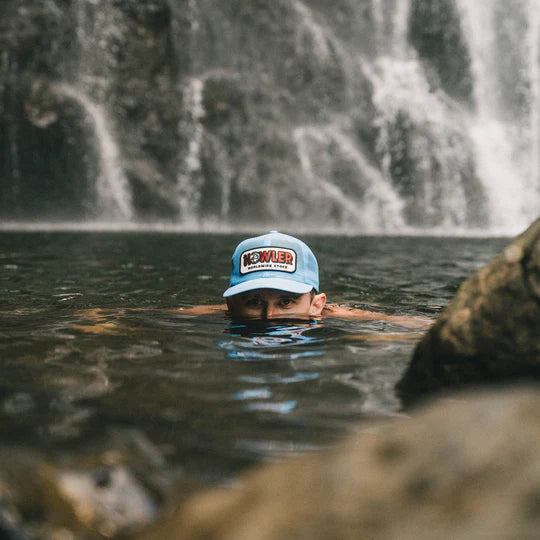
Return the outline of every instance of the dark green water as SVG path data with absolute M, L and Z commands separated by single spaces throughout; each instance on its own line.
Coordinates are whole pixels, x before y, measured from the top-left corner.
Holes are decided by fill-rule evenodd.
M 0 352 L 0 430 L 3 444 L 33 448 L 55 459 L 65 455 L 86 460 L 93 455 L 132 445 L 155 474 L 195 476 L 209 482 L 224 480 L 250 463 L 326 445 L 367 417 L 399 414 L 400 406 L 393 391 L 418 338 L 416 331 L 384 322 L 325 319 L 323 323 L 297 323 L 247 326 L 235 324 L 223 315 L 192 317 L 166 309 L 221 302 L 221 293 L 227 286 L 231 253 L 241 236 L 122 233 L 4 233 L 0 233 Z M 434 319 L 452 297 L 461 281 L 499 252 L 509 239 L 304 237 L 320 259 L 322 289 L 332 301 L 391 314 L 423 315 Z M 86 310 L 112 308 L 98 320 Z

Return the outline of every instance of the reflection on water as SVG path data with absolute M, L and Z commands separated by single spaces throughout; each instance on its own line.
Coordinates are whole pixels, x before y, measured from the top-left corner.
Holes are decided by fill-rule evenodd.
M 227 352 L 227 357 L 235 361 L 278 361 L 295 360 L 301 357 L 310 357 L 324 355 L 324 336 L 315 334 L 314 330 L 324 328 L 323 324 L 318 321 L 300 323 L 292 321 L 279 321 L 273 320 L 272 322 L 256 321 L 249 321 L 242 323 L 232 323 L 225 331 L 232 339 L 220 340 L 217 345 Z M 287 414 L 293 411 L 297 406 L 297 400 L 273 401 L 274 393 L 272 389 L 284 384 L 299 382 L 312 381 L 319 378 L 319 372 L 307 373 L 297 373 L 287 376 L 283 376 L 278 373 L 271 375 L 272 381 L 271 386 L 251 387 L 239 391 L 235 394 L 235 399 L 249 402 L 245 406 L 246 411 L 264 411 L 279 414 Z M 242 379 L 251 385 L 258 385 L 266 379 L 246 376 Z
M 400 405 L 392 390 L 422 333 L 385 320 L 361 321 L 327 318 L 320 321 L 232 321 L 222 314 L 192 317 L 175 308 L 218 303 L 227 283 L 231 252 L 239 236 L 2 233 L 0 240 L 0 286 L 4 299 L 0 311 L 0 362 L 3 376 L 0 382 L 0 427 L 5 444 L 21 444 L 55 455 L 83 456 L 127 448 L 169 479 L 177 474 L 197 476 L 208 482 L 219 481 L 253 462 L 325 446 L 347 430 L 357 429 L 361 419 L 400 414 Z M 454 293 L 461 280 L 503 248 L 507 240 L 376 238 L 312 238 L 307 240 L 319 256 L 323 289 L 332 301 L 390 314 L 436 316 Z
M 314 334 L 314 329 L 323 328 L 323 324 L 317 321 L 301 324 L 288 321 L 278 321 L 274 320 L 270 323 L 259 321 L 250 321 L 242 323 L 234 323 L 225 331 L 232 339 L 220 340 L 218 346 L 227 351 L 227 357 L 238 361 L 249 361 L 271 359 L 289 359 L 293 360 L 302 356 L 316 356 L 324 354 L 324 347 L 314 347 L 314 345 L 324 345 L 324 336 Z

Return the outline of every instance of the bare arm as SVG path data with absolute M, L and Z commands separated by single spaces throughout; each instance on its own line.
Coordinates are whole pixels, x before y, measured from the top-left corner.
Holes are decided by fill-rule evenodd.
M 170 310 L 172 312 L 188 315 L 193 315 L 193 316 L 213 314 L 225 313 L 228 309 L 225 303 L 218 305 L 201 305 L 183 308 L 178 308 Z
M 75 313 L 83 319 L 88 319 L 93 322 L 91 325 L 85 324 L 76 324 L 72 327 L 87 333 L 118 333 L 120 329 L 115 321 L 119 319 L 123 319 L 127 312 L 148 311 L 153 308 L 126 308 L 97 308 L 80 310 Z M 225 313 L 228 307 L 224 304 L 222 305 L 202 305 L 184 308 L 158 309 L 160 313 L 171 313 L 182 314 L 190 316 L 195 316 Z M 129 331 L 129 329 L 123 328 L 122 331 Z
M 106 317 L 121 318 L 126 312 L 147 311 L 155 310 L 164 313 L 175 313 L 189 315 L 201 315 L 223 313 L 227 311 L 227 307 L 224 303 L 219 305 L 200 305 L 188 307 L 172 308 L 133 308 L 129 307 L 117 308 L 97 308 L 80 310 L 75 313 L 80 316 L 89 318 L 99 322 L 104 321 Z
M 410 328 L 427 329 L 435 322 L 427 317 L 415 316 L 398 316 L 333 304 L 327 304 L 322 313 L 322 317 L 332 317 L 356 320 L 383 320 Z M 144 311 L 149 308 L 134 308 L 106 309 L 96 308 L 76 312 L 80 316 L 93 320 L 94 326 L 77 326 L 82 330 L 88 332 L 100 332 L 107 333 L 116 331 L 116 325 L 111 319 L 122 319 L 125 312 L 134 311 Z M 180 315 L 195 316 L 218 314 L 226 314 L 228 310 L 226 303 L 217 305 L 202 305 L 158 310 L 164 313 L 175 313 Z
M 412 328 L 427 329 L 435 322 L 427 317 L 417 316 L 399 316 L 387 314 L 334 304 L 327 304 L 323 311 L 322 316 L 327 317 L 345 318 L 355 320 L 384 320 L 407 327 Z M 220 305 L 202 305 L 190 307 L 173 309 L 172 312 L 176 312 L 181 314 L 197 316 L 211 314 L 226 313 L 228 309 L 226 304 Z
M 398 316 L 365 310 L 352 307 L 342 306 L 335 304 L 327 304 L 323 312 L 323 316 L 342 318 L 357 320 L 383 320 L 411 328 L 417 328 L 426 329 L 430 327 L 434 321 L 426 317 L 418 316 Z

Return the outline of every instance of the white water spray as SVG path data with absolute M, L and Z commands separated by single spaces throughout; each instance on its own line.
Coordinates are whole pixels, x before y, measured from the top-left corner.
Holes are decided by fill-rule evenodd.
M 513 231 L 521 230 L 536 217 L 540 209 L 538 108 L 540 104 L 539 79 L 539 48 L 540 0 L 523 0 L 519 8 L 524 10 L 526 25 L 512 44 L 515 50 L 499 51 L 498 32 L 504 32 L 502 25 L 509 24 L 518 14 L 515 6 L 511 6 L 500 0 L 484 0 L 480 2 L 458 0 L 457 3 L 472 63 L 476 109 L 469 119 L 470 132 L 475 144 L 478 174 L 483 183 L 488 199 L 492 227 Z M 519 60 L 525 59 L 518 76 L 526 82 L 512 81 L 512 86 L 505 86 L 500 76 L 500 53 L 505 54 L 515 54 Z M 516 104 L 524 100 L 526 109 L 524 115 L 507 113 L 516 108 Z M 504 13 L 504 17 L 496 16 L 497 12 Z
M 302 27 L 309 32 L 313 43 L 315 55 L 322 61 L 328 61 L 331 56 L 330 45 L 329 47 L 330 39 L 327 30 L 320 25 L 314 18 L 311 10 L 299 0 L 295 0 L 292 5 L 294 9 L 300 17 Z
M 476 226 L 511 234 L 527 225 L 540 211 L 540 0 L 460 0 L 455 1 L 458 16 L 443 21 L 435 9 L 422 13 L 433 40 L 460 35 L 471 60 L 471 85 L 477 107 L 455 101 L 443 89 L 444 50 L 427 71 L 430 60 L 412 46 L 409 31 L 424 32 L 409 20 L 417 5 L 410 0 L 370 0 L 366 3 L 347 1 L 339 11 L 323 3 L 294 0 L 283 7 L 285 23 L 281 28 L 267 9 L 250 8 L 249 15 L 258 24 L 247 26 L 219 4 L 189 0 L 183 8 L 170 5 L 172 49 L 156 47 L 160 65 L 181 60 L 178 69 L 165 70 L 156 91 L 166 91 L 162 98 L 176 100 L 170 110 L 178 120 L 179 157 L 160 151 L 159 135 L 147 145 L 146 106 L 136 109 L 148 96 L 137 83 L 132 96 L 122 93 L 119 84 L 146 73 L 133 68 L 145 43 L 143 18 L 135 26 L 129 10 L 105 0 L 73 0 L 66 9 L 75 25 L 76 46 L 61 66 L 64 83 L 56 85 L 56 92 L 73 101 L 87 119 L 100 173 L 95 186 L 102 219 L 133 220 L 137 211 L 143 216 L 162 215 L 161 200 L 166 201 L 167 216 L 176 204 L 178 225 L 196 228 L 212 218 L 217 227 L 234 223 L 238 200 L 244 193 L 252 206 L 243 219 L 296 219 L 295 226 L 308 219 L 312 206 L 320 208 L 331 226 L 343 226 L 358 233 L 403 230 L 403 225 L 452 233 Z M 220 82 L 204 91 L 215 73 L 226 73 L 243 105 L 227 109 L 227 91 L 219 124 L 205 121 L 204 99 L 220 99 Z M 122 144 L 131 165 L 148 160 L 149 167 L 135 168 L 149 195 L 148 204 L 134 197 L 123 167 Z M 114 113 L 130 115 L 142 119 L 140 132 L 127 133 Z M 12 177 L 17 184 L 18 138 L 11 135 Z M 11 59 L 0 53 L 0 70 L 12 69 Z M 448 71 L 467 67 L 467 59 L 449 64 Z M 131 47 L 134 27 L 141 30 L 139 45 Z M 29 119 L 37 126 L 46 128 L 45 117 Z M 152 129 L 164 119 L 157 114 Z M 316 192 L 304 188 L 308 179 Z M 274 57 L 286 50 L 289 58 Z M 274 48 L 267 51 L 267 35 Z M 186 85 L 176 94 L 177 83 Z
M 177 186 L 180 218 L 184 222 L 196 219 L 196 212 L 198 208 L 200 199 L 200 188 L 202 183 L 201 172 L 201 153 L 204 131 L 201 121 L 204 116 L 203 98 L 204 82 L 201 78 L 192 77 L 185 86 L 183 99 L 186 116 L 181 122 L 178 130 L 182 133 L 191 133 L 187 153 L 177 178 Z
M 407 24 L 410 6 L 408 0 L 395 0 L 389 9 L 388 0 L 374 0 L 373 6 L 378 28 L 382 33 L 378 40 L 384 44 L 380 55 L 373 59 L 361 59 L 362 70 L 373 86 L 372 100 L 377 112 L 373 125 L 378 129 L 377 150 L 381 158 L 382 175 L 389 180 L 395 172 L 390 169 L 393 158 L 405 156 L 411 169 L 401 173 L 411 175 L 415 185 L 413 205 L 423 210 L 422 222 L 446 229 L 465 226 L 467 218 L 467 200 L 460 171 L 466 170 L 468 154 L 461 134 L 465 128 L 456 110 L 442 91 L 434 91 L 430 85 L 416 51 L 407 43 Z M 393 178 L 396 185 L 400 185 L 401 177 Z M 406 131 L 406 141 L 400 129 Z
M 121 151 L 116 139 L 106 102 L 110 80 L 110 68 L 113 63 L 111 52 L 111 37 L 121 37 L 121 30 L 112 18 L 114 12 L 109 4 L 100 0 L 74 0 L 73 5 L 77 19 L 78 54 L 76 58 L 77 68 L 70 79 L 70 83 L 60 83 L 53 86 L 57 93 L 74 101 L 83 109 L 94 132 L 94 144 L 99 162 L 99 174 L 95 184 L 98 209 L 103 219 L 128 221 L 134 218 L 131 189 L 123 167 Z
M 371 0 L 371 7 L 372 17 L 374 22 L 378 54 L 390 54 L 397 58 L 406 55 L 409 48 L 407 37 L 410 6 L 410 0 Z
M 298 155 L 303 175 L 309 183 L 309 189 L 316 197 L 318 192 L 325 199 L 333 202 L 343 211 L 344 225 L 367 232 L 373 232 L 378 229 L 390 231 L 398 230 L 404 226 L 401 216 L 402 203 L 392 187 L 379 171 L 369 164 L 343 126 L 334 124 L 297 127 L 293 132 L 293 138 L 296 143 Z M 331 180 L 328 172 L 337 157 L 347 161 L 355 172 L 355 180 L 350 186 L 346 183 L 341 186 Z
M 537 210 L 540 212 L 540 2 L 537 0 L 529 0 L 529 24 L 527 36 L 528 56 L 528 64 L 530 69 L 531 102 L 530 113 L 531 167 L 531 176 L 537 188 L 536 191 L 538 206 Z

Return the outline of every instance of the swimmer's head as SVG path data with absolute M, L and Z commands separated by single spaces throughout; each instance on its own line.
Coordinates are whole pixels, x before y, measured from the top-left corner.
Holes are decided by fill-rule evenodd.
M 318 263 L 311 249 L 299 239 L 274 231 L 267 234 L 242 241 L 236 248 L 233 254 L 229 287 L 223 294 L 232 313 L 258 318 L 269 318 L 285 315 L 320 315 L 326 301 L 324 293 L 319 293 L 319 280 Z
M 236 248 L 232 257 L 232 266 L 229 287 L 223 294 L 225 298 L 256 289 L 275 289 L 297 294 L 304 294 L 314 290 L 318 293 L 319 287 L 319 280 L 318 263 L 311 249 L 302 241 L 291 236 L 274 231 L 270 233 L 242 241 Z

